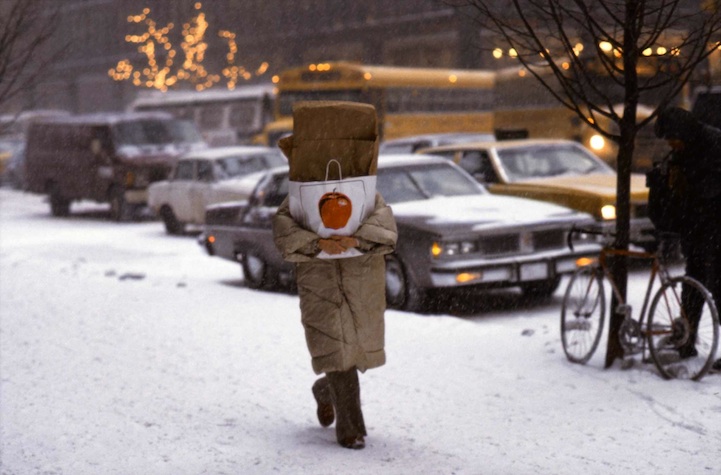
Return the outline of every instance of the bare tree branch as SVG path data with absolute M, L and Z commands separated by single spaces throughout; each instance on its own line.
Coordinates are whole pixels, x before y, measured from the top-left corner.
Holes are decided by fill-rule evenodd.
M 42 73 L 55 58 L 55 54 L 43 54 L 43 47 L 51 42 L 55 34 L 59 5 L 58 3 L 45 0 L 1 0 L 0 5 L 0 108 L 23 91 L 36 85 L 41 79 Z M 61 44 L 55 44 L 56 49 L 62 48 Z

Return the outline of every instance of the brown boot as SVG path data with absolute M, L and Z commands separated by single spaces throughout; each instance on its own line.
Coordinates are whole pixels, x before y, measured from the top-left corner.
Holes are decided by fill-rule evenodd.
M 322 377 L 315 382 L 312 388 L 312 391 L 317 404 L 317 415 L 319 423 L 323 427 L 328 427 L 335 421 L 335 415 L 331 397 L 328 379 L 326 377 Z
M 359 380 L 356 367 L 349 370 L 337 372 L 330 372 L 326 373 L 329 384 L 329 390 L 336 413 L 336 437 L 338 442 L 342 447 L 354 449 L 361 449 L 365 447 L 364 436 L 367 435 L 361 407 Z
M 363 449 L 365 446 L 364 438 L 361 436 L 352 437 L 347 439 L 339 440 L 339 444 L 343 447 L 351 449 Z

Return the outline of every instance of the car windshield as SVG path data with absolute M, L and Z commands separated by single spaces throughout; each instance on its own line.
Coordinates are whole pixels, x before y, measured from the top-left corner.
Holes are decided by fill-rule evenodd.
M 378 169 L 377 188 L 387 203 L 398 203 L 417 200 L 423 200 L 438 196 L 459 196 L 484 194 L 483 189 L 477 182 L 456 167 L 449 164 L 438 163 L 430 165 L 398 166 Z
M 114 126 L 114 133 L 119 145 L 157 145 L 191 143 L 201 142 L 202 138 L 197 129 L 191 122 L 180 120 L 143 119 L 119 123 Z
M 278 166 L 282 166 L 286 163 L 284 158 L 278 153 L 270 152 L 270 153 L 251 155 L 243 155 L 229 156 L 221 159 L 216 162 L 216 176 L 220 179 L 227 179 L 244 176 L 249 174 Z
M 581 175 L 593 173 L 612 173 L 612 169 L 580 147 L 572 145 L 553 146 L 527 146 L 496 150 L 500 163 L 510 182 L 514 182 L 528 179 L 566 175 Z

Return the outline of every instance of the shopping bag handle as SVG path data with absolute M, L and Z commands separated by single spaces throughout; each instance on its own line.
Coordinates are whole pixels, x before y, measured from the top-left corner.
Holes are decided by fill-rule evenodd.
M 329 168 L 331 163 L 334 162 L 337 164 L 338 168 L 338 176 L 339 176 L 338 180 L 342 180 L 342 172 L 341 165 L 338 160 L 334 159 L 330 159 L 332 160 L 329 160 L 326 166 L 325 182 L 329 180 Z

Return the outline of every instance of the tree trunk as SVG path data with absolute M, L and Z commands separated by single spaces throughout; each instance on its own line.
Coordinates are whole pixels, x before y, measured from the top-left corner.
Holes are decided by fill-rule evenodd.
M 638 58 L 637 53 L 638 34 L 635 26 L 643 14 L 638 0 L 626 0 L 626 17 L 623 41 L 623 63 L 625 82 L 625 96 L 623 116 L 620 121 L 620 138 L 617 166 L 616 238 L 613 246 L 619 250 L 628 250 L 630 225 L 630 187 L 631 167 L 637 129 L 636 114 L 639 95 L 637 69 Z M 609 331 L 605 364 L 606 369 L 617 359 L 623 358 L 624 352 L 619 339 L 619 330 L 624 318 L 624 312 L 618 312 L 619 300 L 614 294 L 611 301 Z M 628 273 L 627 259 L 623 255 L 613 258 L 611 270 L 621 298 L 626 302 Z

